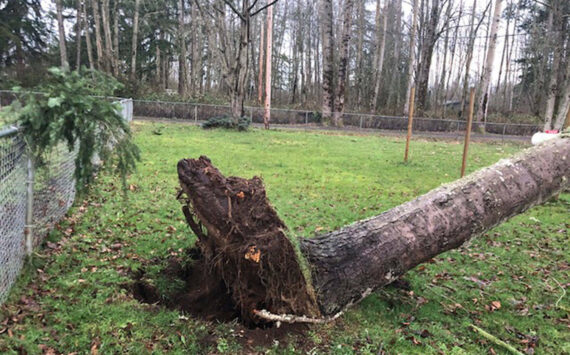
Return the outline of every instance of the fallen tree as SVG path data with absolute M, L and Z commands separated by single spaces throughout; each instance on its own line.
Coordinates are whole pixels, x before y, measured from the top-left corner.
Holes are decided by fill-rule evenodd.
M 353 224 L 336 231 L 308 239 L 300 238 L 297 251 L 285 234 L 286 227 L 267 200 L 261 179 L 257 177 L 248 180 L 236 177 L 224 177 L 206 157 L 181 160 L 178 164 L 178 172 L 183 194 L 183 211 L 190 226 L 198 238 L 197 245 L 201 251 L 202 262 L 208 265 L 209 279 L 222 282 L 243 320 L 255 323 L 266 321 L 288 321 L 318 322 L 338 316 L 342 310 L 359 301 L 376 289 L 392 282 L 407 271 L 441 253 L 458 247 L 473 237 L 530 208 L 551 198 L 569 185 L 570 165 L 570 138 L 557 138 L 525 151 L 449 184 L 443 185 L 413 200 L 374 217 Z

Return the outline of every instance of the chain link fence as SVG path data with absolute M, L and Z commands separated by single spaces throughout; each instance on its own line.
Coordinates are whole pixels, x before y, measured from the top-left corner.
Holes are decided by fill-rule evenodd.
M 34 166 L 28 154 L 26 142 L 16 126 L 0 128 L 0 305 L 5 301 L 11 288 L 21 271 L 26 255 L 41 243 L 47 235 L 64 216 L 72 205 L 75 197 L 75 161 L 77 150 L 71 150 L 63 143 L 54 148 L 46 157 L 43 162 Z M 132 121 L 132 99 L 124 99 L 117 101 L 121 106 L 121 113 L 125 120 Z
M 202 121 L 215 117 L 231 115 L 231 106 L 193 103 L 146 100 L 133 100 L 133 113 L 135 117 L 158 119 L 172 119 Z M 345 112 L 342 115 L 344 126 L 349 129 L 367 129 L 407 131 L 408 118 L 404 116 L 392 116 Z M 271 108 L 271 125 L 281 125 L 318 126 L 322 125 L 320 113 L 311 111 Z M 460 133 L 466 130 L 467 122 L 461 120 L 414 117 L 413 124 L 413 131 Z M 505 136 L 530 136 L 543 128 L 539 125 L 507 123 L 485 122 L 485 132 Z M 250 117 L 253 123 L 263 123 L 264 108 L 260 107 L 245 107 L 245 114 Z M 474 122 L 472 129 L 476 131 L 478 123 Z

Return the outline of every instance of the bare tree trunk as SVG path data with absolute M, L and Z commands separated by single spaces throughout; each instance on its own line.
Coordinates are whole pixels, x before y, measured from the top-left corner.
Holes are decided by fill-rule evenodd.
M 119 10 L 118 6 L 119 4 L 119 0 L 115 0 L 113 8 L 113 36 L 114 34 L 113 41 L 113 64 L 115 78 L 119 76 L 119 60 L 120 56 L 119 49 Z
M 162 81 L 161 74 L 162 70 L 161 53 L 160 44 L 162 40 L 162 32 L 159 32 L 157 40 L 155 43 L 155 57 L 156 59 L 155 64 L 156 68 L 155 77 L 155 82 L 159 89 L 163 88 L 162 87 Z
M 81 51 L 82 33 L 81 35 L 82 29 L 82 0 L 76 0 L 76 25 L 75 23 L 76 31 L 76 59 L 75 66 L 76 70 L 79 70 L 81 66 Z
M 109 17 L 110 15 L 109 0 L 103 0 L 103 5 L 101 13 L 102 17 L 103 26 L 105 39 L 105 51 L 106 67 L 108 72 L 111 72 L 111 68 L 114 72 L 115 68 L 115 64 L 113 60 L 112 39 L 110 24 Z
M 514 50 L 517 31 L 516 32 L 518 22 L 519 6 L 516 6 L 516 10 L 514 16 L 514 20 L 512 38 L 507 55 L 505 73 L 505 83 L 503 92 L 504 104 L 503 108 L 507 108 L 510 112 L 510 105 L 509 103 L 511 94 L 508 97 L 508 89 L 511 84 L 509 83 L 511 82 L 510 77 L 512 73 L 511 67 L 512 63 L 512 59 L 513 51 Z
M 86 41 L 86 45 L 88 57 L 90 68 L 91 70 L 95 69 L 95 62 L 93 57 L 93 53 L 91 40 L 89 30 L 89 24 L 87 16 L 87 12 L 88 0 L 85 0 L 82 5 L 82 18 L 83 26 L 85 34 Z
M 501 57 L 501 61 L 500 63 L 498 76 L 496 88 L 495 92 L 498 97 L 498 94 L 500 90 L 501 80 L 503 69 L 503 65 L 506 59 L 509 47 L 509 37 L 510 21 L 511 17 L 510 14 L 507 18 L 507 22 L 505 31 L 505 35 L 503 49 Z M 508 7 L 509 3 L 507 3 Z
M 133 30 L 131 48 L 131 79 L 135 80 L 136 76 L 136 68 L 137 54 L 138 42 L 139 20 L 139 12 L 140 0 L 135 0 L 135 8 L 133 22 Z
M 99 2 L 99 0 L 91 0 L 92 2 L 94 20 L 95 34 L 96 45 L 97 53 L 97 70 L 103 70 L 103 65 L 106 61 L 104 57 L 102 40 L 100 26 Z M 105 67 L 105 69 L 108 73 L 108 68 Z
M 564 33 L 557 34 L 559 35 L 552 34 L 555 39 L 550 38 L 545 40 L 550 42 L 551 51 L 553 52 L 553 57 L 549 83 L 547 88 L 546 105 L 544 116 L 544 130 L 548 130 L 552 129 L 552 120 L 554 113 L 556 98 L 558 91 L 558 75 L 564 44 Z M 561 10 L 557 2 L 553 2 L 553 6 L 550 10 L 552 14 L 552 25 L 555 33 L 565 27 L 559 25 L 562 23 L 561 14 Z
M 402 0 L 395 0 L 396 5 L 395 8 L 396 16 L 395 33 L 393 34 L 394 42 L 394 51 L 393 56 L 396 67 L 392 69 L 392 74 L 390 80 L 390 89 L 388 93 L 387 106 L 394 109 L 398 107 L 400 102 L 400 76 L 401 72 L 400 63 L 400 55 L 402 39 L 401 34 L 402 31 L 401 27 Z
M 558 110 L 553 128 L 560 131 L 563 127 L 566 118 L 570 113 L 570 50 L 567 48 L 566 61 L 566 84 L 561 96 L 560 101 L 558 106 Z
M 264 115 L 264 123 L 265 129 L 269 129 L 270 116 L 271 112 L 271 93 L 272 65 L 273 25 L 273 6 L 270 6 L 267 10 L 267 36 L 265 56 L 266 61 L 265 64 L 265 92 Z
M 387 33 L 387 3 L 385 4 L 383 14 L 381 14 L 380 4 L 380 0 L 377 0 L 376 5 L 376 25 L 377 23 L 376 32 L 377 30 L 375 61 L 375 77 L 374 96 L 372 102 L 372 112 L 376 112 L 377 105 L 379 97 L 380 87 L 382 77 L 382 73 L 384 60 L 385 48 Z M 382 30 L 380 31 L 380 16 L 382 16 Z M 380 38 L 380 33 L 383 35 Z
M 322 41 L 322 50 L 323 54 L 322 63 L 322 115 L 325 122 L 330 121 L 332 113 L 334 110 L 334 98 L 335 94 L 334 85 L 334 45 L 333 22 L 333 15 L 332 0 L 319 0 L 319 14 L 321 27 Z
M 339 230 L 312 238 L 299 239 L 300 250 L 311 276 L 310 281 L 303 272 L 292 245 L 283 232 L 286 227 L 268 201 L 261 179 L 225 178 L 207 158 L 181 160 L 178 164 L 179 181 L 185 194 L 183 211 L 188 223 L 198 237 L 203 262 L 209 271 L 208 280 L 224 283 L 235 306 L 245 320 L 255 323 L 271 320 L 322 322 L 320 316 L 331 317 L 363 299 L 376 289 L 392 282 L 410 269 L 446 251 L 457 248 L 474 237 L 550 198 L 569 186 L 570 162 L 570 138 L 555 138 L 449 184 L 439 187 L 416 199 L 371 218 L 354 223 Z
M 405 104 L 404 109 L 404 115 L 408 114 L 410 108 L 409 105 L 411 90 L 414 85 L 414 70 L 416 59 L 415 60 L 416 54 L 415 55 L 416 47 L 415 41 L 416 37 L 417 26 L 418 4 L 418 0 L 413 0 L 413 6 L 412 23 L 410 33 L 410 46 L 409 50 L 410 52 L 408 66 L 408 70 L 407 77 L 408 75 L 407 84 L 407 88 Z
M 185 11 L 184 0 L 178 0 L 178 29 L 179 51 L 178 61 L 179 65 L 178 76 L 178 94 L 183 97 L 185 97 L 187 93 L 187 73 L 186 42 L 186 34 L 185 21 L 184 19 L 185 15 Z
M 366 31 L 365 24 L 365 17 L 364 13 L 365 7 L 365 1 L 360 1 L 358 4 L 358 33 L 356 55 L 356 69 L 355 73 L 356 79 L 355 87 L 356 85 L 357 96 L 356 101 L 357 109 L 360 110 L 362 103 L 363 89 L 364 67 L 363 59 L 364 43 L 364 35 Z M 377 32 L 379 30 L 379 26 L 377 20 L 376 25 Z M 377 7 L 379 6 L 377 3 Z
M 258 103 L 261 104 L 263 99 L 263 76 L 264 70 L 263 72 L 264 63 L 263 58 L 264 60 L 264 34 L 265 34 L 263 21 L 262 21 L 260 32 L 259 58 L 259 62 L 258 83 Z
M 336 95 L 334 101 L 333 123 L 335 127 L 343 127 L 343 120 L 342 118 L 344 110 L 345 96 L 345 92 L 347 77 L 349 43 L 351 36 L 351 27 L 353 12 L 354 0 L 346 0 L 344 3 L 344 10 L 343 28 L 339 51 L 340 55 L 339 60 L 337 85 L 336 90 Z
M 447 24 L 445 32 L 444 47 L 443 52 L 444 50 L 441 75 L 439 83 L 437 87 L 435 98 L 435 106 L 441 106 L 442 118 L 444 115 L 443 111 L 446 94 L 445 87 L 447 71 L 447 56 L 449 41 L 449 33 L 451 17 L 452 17 L 451 11 L 453 2 L 450 0 L 447 7 L 446 16 L 446 22 Z M 450 65 L 450 71 L 452 68 Z
M 425 28 L 425 33 L 421 42 L 420 60 L 417 83 L 418 85 L 417 94 L 418 112 L 425 111 L 428 107 L 428 101 L 429 79 L 434 47 L 439 36 L 437 32 L 439 22 L 441 13 L 440 0 L 432 0 L 432 4 L 428 21 Z
M 63 19 L 62 8 L 62 4 L 61 0 L 55 0 L 56 6 L 57 17 L 58 27 L 58 33 L 59 43 L 60 55 L 61 65 L 64 71 L 69 71 L 69 64 L 67 54 L 65 35 L 65 31 Z
M 481 95 L 476 118 L 476 122 L 481 122 L 486 119 L 488 104 L 488 99 L 490 82 L 494 60 L 495 50 L 497 39 L 497 31 L 500 20 L 502 0 L 496 0 L 491 26 L 488 50 L 486 56 L 486 62 L 481 81 Z

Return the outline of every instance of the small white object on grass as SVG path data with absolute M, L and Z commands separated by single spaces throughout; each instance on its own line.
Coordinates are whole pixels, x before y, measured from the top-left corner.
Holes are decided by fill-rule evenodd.
M 531 141 L 532 145 L 537 145 L 544 142 L 559 136 L 561 134 L 559 133 L 553 133 L 537 132 L 532 136 Z

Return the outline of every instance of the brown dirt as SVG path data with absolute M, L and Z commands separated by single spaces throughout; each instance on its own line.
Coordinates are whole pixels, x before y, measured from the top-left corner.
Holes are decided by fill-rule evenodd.
M 167 266 L 161 273 L 160 277 L 169 282 L 182 282 L 185 286 L 169 294 L 162 294 L 146 277 L 144 269 L 134 273 L 135 282 L 131 286 L 133 297 L 143 303 L 164 305 L 168 308 L 179 310 L 191 314 L 195 317 L 209 321 L 230 321 L 240 317 L 223 281 L 210 278 L 199 248 L 192 248 L 186 252 L 192 262 L 185 264 L 178 258 L 168 259 Z

